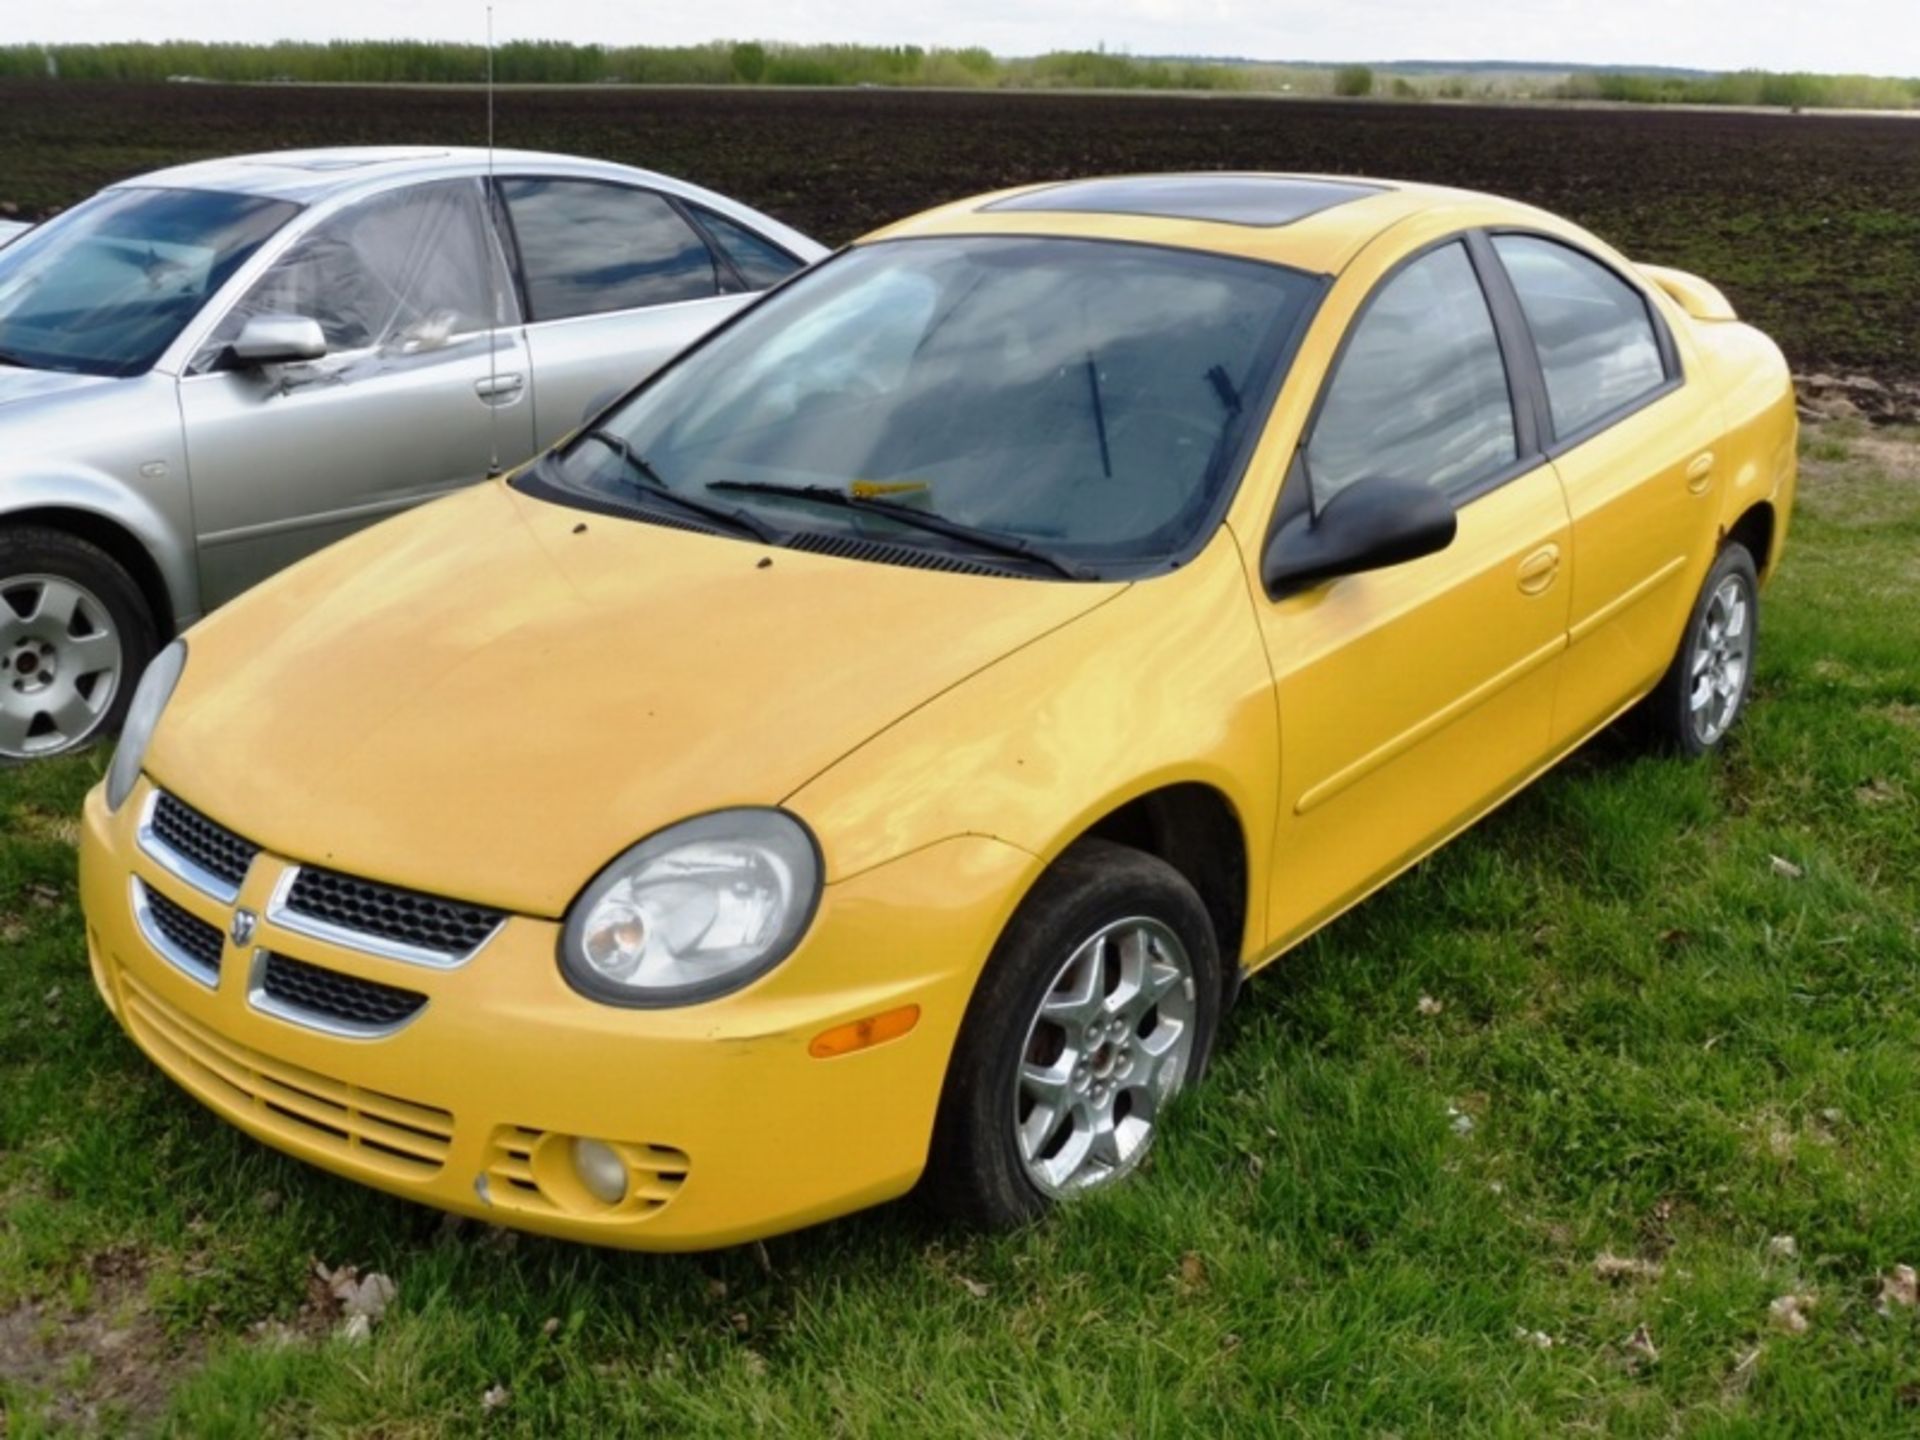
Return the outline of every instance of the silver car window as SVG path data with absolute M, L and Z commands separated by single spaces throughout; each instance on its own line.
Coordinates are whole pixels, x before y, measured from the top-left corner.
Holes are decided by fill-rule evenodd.
M 323 220 L 296 241 L 223 319 L 202 359 L 221 353 L 256 314 L 297 315 L 318 321 L 331 351 L 416 353 L 438 349 L 454 338 L 517 322 L 517 304 L 477 180 L 454 180 L 405 187 L 360 201 Z
M 540 322 L 706 298 L 719 293 L 719 273 L 706 243 L 666 199 L 652 192 L 609 183 L 509 176 L 501 181 L 524 266 L 531 318 Z
M 101 375 L 132 375 L 150 368 L 213 296 L 271 235 L 300 211 L 295 204 L 233 193 L 133 187 L 108 190 L 8 245 L 0 258 L 0 356 L 10 365 Z

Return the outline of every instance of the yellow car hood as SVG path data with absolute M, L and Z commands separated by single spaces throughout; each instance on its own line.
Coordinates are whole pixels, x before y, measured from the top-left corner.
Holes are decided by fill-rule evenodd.
M 389 522 L 307 560 L 222 610 L 190 632 L 188 667 L 148 752 L 154 779 L 218 821 L 281 855 L 397 884 L 537 915 L 559 915 L 586 880 L 619 852 L 660 827 L 721 806 L 776 803 L 904 713 L 1026 642 L 1087 612 L 1124 587 L 935 572 L 804 553 L 582 512 L 489 483 Z

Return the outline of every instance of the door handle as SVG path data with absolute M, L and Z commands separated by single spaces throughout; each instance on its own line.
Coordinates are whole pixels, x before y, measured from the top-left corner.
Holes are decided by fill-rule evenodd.
M 1522 561 L 1517 572 L 1517 583 L 1520 590 L 1527 595 L 1539 595 L 1551 586 L 1556 578 L 1560 559 L 1560 551 L 1558 545 L 1550 544 L 1535 551 Z
M 1715 460 L 1714 452 L 1708 451 L 1700 454 L 1687 466 L 1686 479 L 1689 490 L 1696 494 L 1702 493 L 1710 486 Z
M 517 396 L 524 388 L 524 377 L 516 372 L 479 379 L 474 384 L 475 393 L 484 401 L 508 401 Z

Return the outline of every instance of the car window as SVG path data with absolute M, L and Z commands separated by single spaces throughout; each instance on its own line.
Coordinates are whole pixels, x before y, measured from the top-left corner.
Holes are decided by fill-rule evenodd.
M 1569 435 L 1660 387 L 1668 377 L 1645 297 L 1609 269 L 1566 245 L 1535 236 L 1499 235 L 1492 243 L 1516 290 L 1541 361 L 1556 435 Z
M 521 177 L 501 181 L 521 253 L 532 320 L 543 321 L 636 308 L 714 296 L 720 292 L 718 269 L 706 243 L 666 199 L 649 191 L 607 183 Z
M 941 542 L 899 519 L 765 492 L 774 487 L 821 487 L 846 497 L 884 500 L 1092 563 L 1161 564 L 1192 541 L 1236 479 L 1241 440 L 1264 422 L 1267 395 L 1290 338 L 1320 292 L 1314 278 L 1275 265 L 1144 245 L 1047 237 L 976 236 L 915 239 L 862 245 L 804 273 L 668 368 L 598 423 L 627 442 L 663 484 L 683 494 L 763 509 L 779 525 L 922 546 Z M 557 471 L 575 488 L 609 496 L 631 495 L 631 464 L 616 447 L 584 442 L 567 451 Z
M 247 195 L 192 190 L 126 188 L 109 190 L 8 244 L 0 257 L 0 356 L 11 365 L 103 375 L 131 375 L 150 369 L 206 302 L 274 232 L 300 211 L 296 204 Z
M 1380 478 L 1425 482 L 1458 497 L 1514 462 L 1518 452 L 1508 380 L 1488 305 L 1463 243 L 1453 242 L 1429 252 L 1396 273 L 1372 297 L 1351 330 L 1323 399 L 1305 458 L 1316 508 L 1356 480 Z
M 359 201 L 318 222 L 281 256 L 222 321 L 208 349 L 216 353 L 232 342 L 250 318 L 265 314 L 298 315 L 318 321 L 332 351 L 390 350 L 413 353 L 434 349 L 453 338 L 516 322 L 515 305 L 495 233 L 486 216 L 479 184 L 471 179 L 408 186 Z
M 752 289 L 758 290 L 770 287 L 802 267 L 801 261 L 759 235 L 705 207 L 690 206 L 703 226 Z

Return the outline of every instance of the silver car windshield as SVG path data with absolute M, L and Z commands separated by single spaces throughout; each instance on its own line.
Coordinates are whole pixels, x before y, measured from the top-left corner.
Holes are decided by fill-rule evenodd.
M 0 362 L 18 366 L 110 376 L 137 374 L 149 369 L 207 301 L 254 251 L 301 209 L 295 204 L 250 195 L 181 189 L 123 188 L 108 190 L 0 250 Z
M 656 377 L 545 471 L 561 487 L 645 501 L 645 488 L 752 512 L 768 530 L 840 531 L 890 543 L 976 549 L 962 530 L 1009 540 L 1088 572 L 1163 563 L 1189 546 L 1220 509 L 1300 324 L 1322 291 L 1318 278 L 1270 264 L 1138 243 L 1002 236 L 899 240 L 859 247 L 798 278 Z

